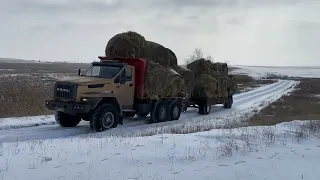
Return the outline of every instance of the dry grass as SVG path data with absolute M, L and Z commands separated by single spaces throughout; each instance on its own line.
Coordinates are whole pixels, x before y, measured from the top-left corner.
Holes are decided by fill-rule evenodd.
M 45 108 L 44 103 L 45 100 L 52 98 L 52 93 L 54 78 L 45 80 L 40 77 L 42 76 L 12 76 L 10 77 L 0 77 L 0 99 L 2 103 L 0 110 L 0 117 L 18 116 L 22 116 L 41 115 L 50 114 L 50 112 Z
M 51 99 L 53 94 L 52 92 L 53 88 L 53 85 L 57 78 L 54 76 L 64 76 L 77 75 L 77 68 L 85 68 L 89 66 L 84 64 L 59 63 L 49 64 L 20 63 L 5 63 L 1 62 L 0 65 L 1 68 L 0 73 L 0 99 L 1 103 L 0 112 L 0 118 L 4 117 L 21 116 L 26 116 L 43 115 L 52 114 L 52 112 L 47 109 L 44 104 L 45 100 Z
M 314 79 L 308 78 L 300 79 L 300 83 L 297 87 L 297 89 L 293 91 L 290 95 L 284 96 L 277 101 L 271 104 L 257 114 L 252 117 L 248 120 L 249 125 L 272 125 L 277 124 L 282 122 L 286 122 L 296 120 L 316 120 L 314 119 L 320 120 L 320 79 L 312 78 Z

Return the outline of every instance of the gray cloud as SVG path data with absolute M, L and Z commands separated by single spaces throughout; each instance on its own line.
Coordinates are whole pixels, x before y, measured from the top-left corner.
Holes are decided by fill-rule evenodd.
M 9 9 L 11 13 L 31 14 L 35 14 L 54 15 L 61 13 L 75 12 L 84 13 L 111 12 L 121 7 L 123 1 L 118 1 L 109 4 L 102 1 L 96 1 L 74 0 L 62 2 L 56 1 L 40 1 L 30 0 L 28 1 L 20 1 L 13 3 L 13 0 L 9 5 Z
M 320 9 L 320 3 L 315 0 L 210 0 L 200 0 L 196 1 L 186 0 L 93 0 L 89 1 L 81 0 L 14 0 L 5 0 L 0 7 L 0 23 L 4 25 L 0 30 L 0 55 L 7 57 L 15 57 L 19 58 L 67 61 L 90 61 L 102 53 L 106 43 L 114 34 L 129 30 L 133 30 L 143 34 L 146 38 L 163 44 L 174 50 L 181 63 L 195 47 L 201 47 L 206 55 L 210 55 L 219 61 L 228 61 L 234 64 L 243 64 L 262 65 L 266 64 L 279 65 L 284 65 L 288 63 L 292 65 L 298 65 L 302 63 L 317 64 L 316 60 L 320 53 L 316 50 L 319 39 L 317 34 L 320 30 L 320 13 L 316 10 Z M 51 53 L 55 52 L 52 56 L 47 56 Z

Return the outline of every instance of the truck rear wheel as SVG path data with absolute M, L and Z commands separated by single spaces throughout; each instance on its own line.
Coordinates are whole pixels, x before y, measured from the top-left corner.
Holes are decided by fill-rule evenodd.
M 79 117 L 65 113 L 59 111 L 57 112 L 56 112 L 55 116 L 55 120 L 57 123 L 58 124 L 62 127 L 73 127 L 78 125 L 81 120 L 81 117 Z
M 120 115 L 119 111 L 111 104 L 103 104 L 96 109 L 92 116 L 92 118 L 90 122 L 90 126 L 93 131 L 100 132 L 105 130 L 108 129 L 117 127 L 118 123 L 119 123 Z
M 169 109 L 170 116 L 170 120 L 178 120 L 180 117 L 182 110 L 182 105 L 181 107 L 180 103 L 176 102 L 174 102 L 170 104 Z
M 155 108 L 154 113 L 151 114 L 151 123 L 163 122 L 168 121 L 169 117 L 169 110 L 168 105 L 167 103 L 162 101 L 163 102 L 158 102 Z

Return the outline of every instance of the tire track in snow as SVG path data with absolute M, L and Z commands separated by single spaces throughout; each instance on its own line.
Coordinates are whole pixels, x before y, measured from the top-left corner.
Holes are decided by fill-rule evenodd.
M 234 104 L 233 108 L 229 109 L 225 109 L 220 105 L 214 105 L 210 114 L 205 116 L 199 115 L 197 109 L 191 108 L 186 112 L 181 114 L 179 121 L 172 121 L 153 124 L 148 124 L 147 119 L 143 119 L 125 120 L 124 125 L 120 125 L 116 128 L 101 133 L 110 134 L 117 132 L 125 132 L 130 130 L 139 129 L 155 128 L 174 125 L 182 124 L 202 120 L 204 121 L 211 118 L 224 117 L 228 117 L 232 113 L 237 112 L 241 113 L 244 109 L 248 108 L 243 106 L 245 104 L 251 104 L 253 105 L 259 102 L 267 99 L 271 97 L 275 94 L 280 94 L 285 91 L 292 86 L 295 85 L 295 81 L 289 81 L 281 80 L 279 82 L 261 87 L 246 93 L 240 94 L 234 96 Z M 0 133 L 0 142 L 9 142 L 16 141 L 17 139 L 21 141 L 33 139 L 42 139 L 63 138 L 67 138 L 71 136 L 81 135 L 86 134 L 96 134 L 90 130 L 89 122 L 82 122 L 79 126 L 72 128 L 62 128 L 57 125 L 52 125 L 35 127 L 31 128 L 24 128 L 13 130 L 6 130 Z
M 289 81 L 281 81 L 279 82 L 278 82 L 277 86 L 273 86 L 269 89 L 266 90 L 258 93 L 254 93 L 252 96 L 248 96 L 241 98 L 237 99 L 236 97 L 235 102 L 236 100 L 235 104 L 238 103 L 242 102 L 243 104 L 243 101 L 249 101 L 249 102 L 261 96 L 267 95 L 271 93 L 274 93 L 276 91 L 283 90 L 283 88 L 287 87 L 291 87 L 292 84 L 293 86 L 293 82 Z

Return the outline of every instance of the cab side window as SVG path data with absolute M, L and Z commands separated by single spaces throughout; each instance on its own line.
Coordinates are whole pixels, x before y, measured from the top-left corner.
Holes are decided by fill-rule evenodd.
M 124 69 L 118 76 L 119 77 L 116 77 L 114 82 L 116 83 L 120 83 L 131 82 L 132 80 L 132 68 L 130 67 L 128 67 Z
M 122 85 L 124 77 L 125 73 L 125 69 L 115 78 L 114 83 L 121 83 Z
M 127 67 L 125 70 L 125 76 L 126 82 L 128 82 L 132 81 L 132 68 L 131 67 Z

